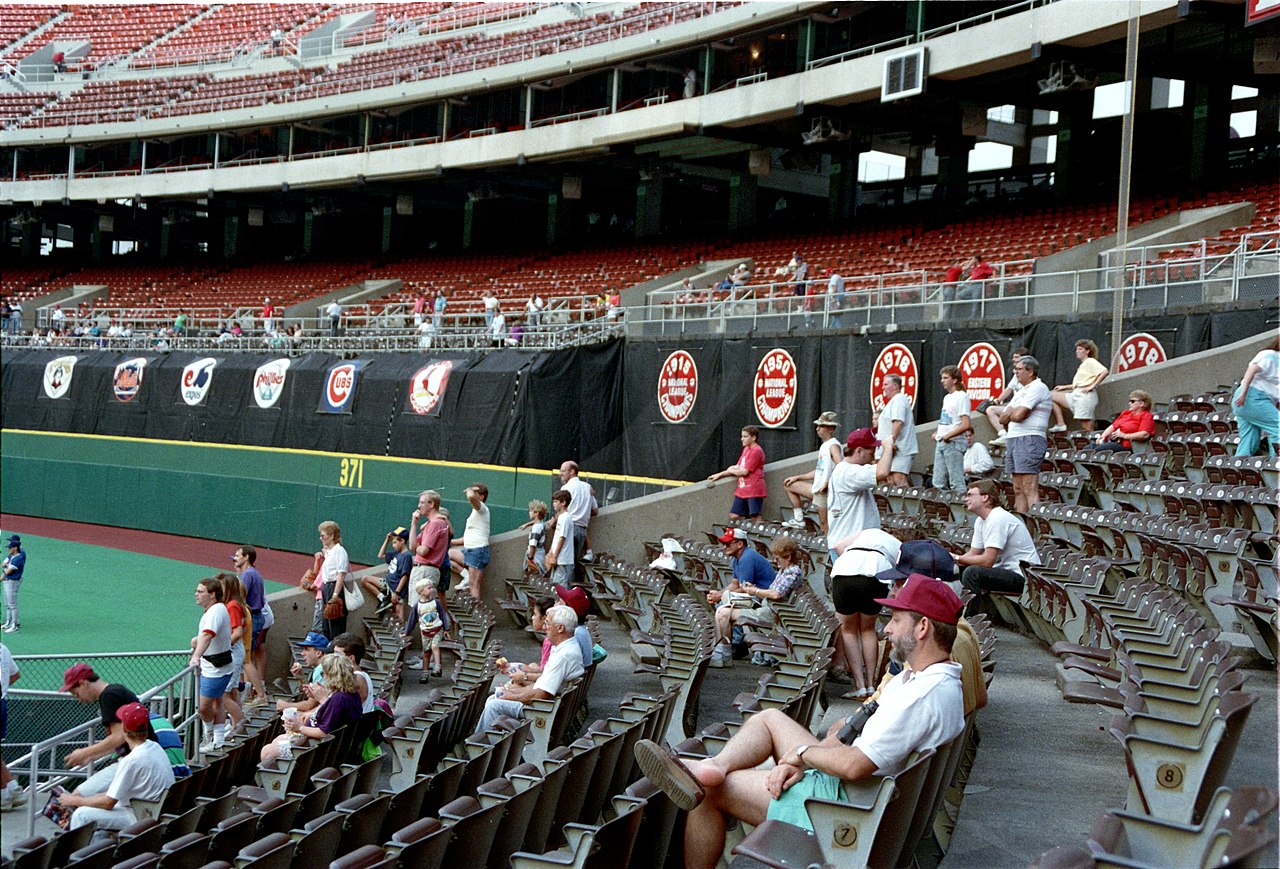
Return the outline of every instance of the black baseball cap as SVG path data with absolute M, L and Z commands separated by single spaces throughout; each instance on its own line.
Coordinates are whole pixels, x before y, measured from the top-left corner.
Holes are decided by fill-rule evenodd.
M 878 573 L 876 578 L 882 582 L 891 583 L 903 581 L 912 574 L 919 574 L 942 581 L 952 581 L 955 577 L 955 562 L 951 553 L 934 540 L 916 540 L 902 542 L 897 566 Z

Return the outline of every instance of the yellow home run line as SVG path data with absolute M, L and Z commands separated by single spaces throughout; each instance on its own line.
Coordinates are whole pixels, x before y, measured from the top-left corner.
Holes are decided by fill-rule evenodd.
M 558 473 L 558 469 L 541 469 L 483 464 L 372 455 L 347 452 L 337 452 L 231 444 L 213 444 L 163 439 L 157 439 L 13 429 L 0 429 L 0 434 L 13 434 L 48 437 L 92 439 L 125 443 L 145 443 L 193 448 L 236 450 L 266 452 L 277 455 L 282 453 L 314 457 L 357 458 L 386 462 L 423 466 L 468 469 L 481 469 L 501 473 L 549 474 Z M 690 485 L 689 481 L 583 472 L 583 476 L 596 479 L 672 487 L 681 487 Z

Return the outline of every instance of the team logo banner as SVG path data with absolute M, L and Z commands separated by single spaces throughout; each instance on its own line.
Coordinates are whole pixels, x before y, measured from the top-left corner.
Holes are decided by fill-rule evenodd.
M 123 403 L 132 401 L 138 394 L 141 388 L 144 370 L 147 363 L 146 358 L 134 358 L 120 363 L 116 367 L 113 379 L 113 389 L 117 400 Z
M 692 356 L 686 351 L 679 350 L 672 353 L 664 363 L 658 381 L 658 403 L 660 412 L 665 420 L 671 423 L 681 423 L 688 418 L 696 402 L 698 387 L 698 373 L 696 364 Z
M 337 364 L 330 368 L 325 380 L 318 409 L 322 413 L 351 413 L 357 382 L 361 370 L 367 365 L 367 361 L 358 360 Z
M 45 395 L 51 399 L 60 399 L 66 397 L 69 391 L 77 358 L 76 356 L 64 356 L 53 359 L 47 363 L 43 377 L 43 387 Z
M 454 365 L 452 361 L 445 360 L 432 363 L 422 368 L 413 375 L 410 381 L 408 394 L 409 406 L 414 413 L 421 415 L 438 415 L 446 391 L 450 373 Z
M 959 367 L 963 381 L 963 386 L 970 400 L 970 411 L 986 400 L 995 400 L 1004 390 L 1006 385 L 1004 365 L 998 352 L 990 343 L 980 342 L 969 347 L 962 356 Z
M 1137 333 L 1127 338 L 1118 349 L 1113 371 L 1118 373 L 1162 363 L 1168 360 L 1161 342 L 1154 336 L 1147 333 Z
M 282 358 L 266 363 L 258 368 L 255 373 L 252 384 L 253 396 L 258 406 L 265 409 L 275 406 L 283 392 L 286 380 L 287 371 L 290 365 L 290 359 Z
M 753 403 L 757 417 L 764 426 L 774 428 L 783 425 L 790 416 L 796 399 L 797 385 L 796 365 L 789 352 L 779 347 L 768 352 L 760 362 L 754 380 Z
M 902 392 L 907 395 L 914 408 L 919 387 L 918 367 L 913 354 L 909 348 L 899 342 L 887 346 L 880 352 L 874 365 L 870 388 L 870 394 L 873 411 L 878 414 L 884 407 L 886 403 L 883 390 L 884 379 L 887 375 L 894 374 L 901 376 L 903 383 Z
M 198 406 L 204 403 L 212 381 L 213 372 L 218 360 L 212 358 L 203 358 L 192 362 L 184 367 L 180 380 L 179 391 L 182 400 L 189 406 Z

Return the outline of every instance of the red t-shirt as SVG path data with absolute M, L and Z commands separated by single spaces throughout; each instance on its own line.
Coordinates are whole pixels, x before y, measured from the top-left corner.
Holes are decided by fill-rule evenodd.
M 420 565 L 442 566 L 449 543 L 449 528 L 443 519 L 437 518 L 430 520 L 422 526 L 419 537 L 418 545 L 426 548 L 428 553 L 425 557 L 418 555 L 415 548 L 413 563 Z
M 1139 411 L 1125 410 L 1118 416 L 1113 424 L 1116 431 L 1122 434 L 1131 434 L 1143 431 L 1154 437 L 1155 427 L 1153 413 L 1144 409 Z M 1128 440 L 1122 440 L 1120 444 L 1126 448 L 1132 448 L 1132 443 Z
M 735 493 L 738 498 L 763 498 L 767 496 L 767 487 L 765 482 L 763 469 L 765 462 L 765 457 L 762 449 L 757 443 L 743 449 L 737 464 L 747 469 L 748 473 L 744 476 L 739 478 Z

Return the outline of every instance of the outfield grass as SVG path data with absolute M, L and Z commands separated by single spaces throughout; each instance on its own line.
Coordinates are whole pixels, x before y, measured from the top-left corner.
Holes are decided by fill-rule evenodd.
M 171 559 L 23 533 L 22 540 L 27 559 L 20 595 L 21 631 L 0 636 L 14 655 L 141 651 L 185 649 L 195 633 L 201 612 L 194 602 L 193 593 L 198 579 L 230 568 L 229 563 L 215 567 L 181 561 L 179 552 Z M 267 582 L 267 594 L 290 587 L 283 583 Z M 7 538 L 11 531 L 0 530 L 0 536 Z

